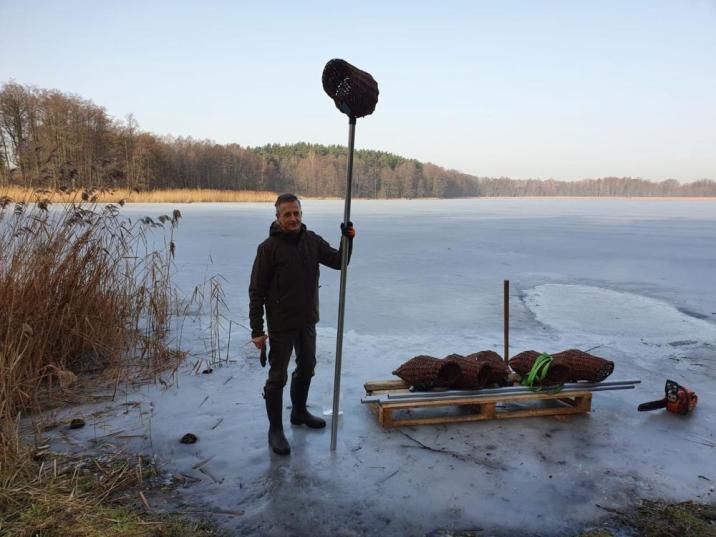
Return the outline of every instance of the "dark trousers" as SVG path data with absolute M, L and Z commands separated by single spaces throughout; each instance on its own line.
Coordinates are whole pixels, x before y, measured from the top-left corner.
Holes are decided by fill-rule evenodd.
M 301 380 L 310 380 L 314 373 L 316 362 L 315 352 L 316 348 L 316 333 L 314 324 L 309 324 L 300 329 L 269 333 L 269 347 L 268 360 L 270 367 L 265 387 L 267 389 L 281 389 L 286 385 L 288 378 L 288 368 L 292 352 L 295 348 L 296 354 L 296 368 L 293 373 L 292 377 Z

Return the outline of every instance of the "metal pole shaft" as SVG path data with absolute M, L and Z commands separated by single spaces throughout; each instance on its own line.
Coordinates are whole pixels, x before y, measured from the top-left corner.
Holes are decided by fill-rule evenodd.
M 406 399 L 429 398 L 455 396 L 491 395 L 515 392 L 523 392 L 527 393 L 532 391 L 528 386 L 509 386 L 508 387 L 492 388 L 484 388 L 480 390 L 450 390 L 434 392 L 418 392 L 387 394 L 388 399 Z M 576 390 L 590 390 L 607 386 L 619 386 L 640 384 L 641 380 L 625 380 L 623 381 L 609 381 L 597 383 L 590 383 L 586 382 L 578 383 L 564 383 L 561 388 L 563 390 L 571 389 Z M 545 392 L 556 386 L 544 387 Z
M 503 286 L 504 288 L 504 361 L 508 363 L 509 357 L 509 280 L 504 280 Z
M 477 394 L 466 397 L 477 400 L 498 396 L 503 397 L 507 400 L 513 396 L 528 395 L 532 393 L 552 394 L 556 396 L 586 391 L 593 392 L 600 391 L 635 389 L 635 384 L 626 384 L 624 385 L 618 385 L 594 387 L 587 390 L 576 388 L 565 389 L 558 392 L 550 392 L 546 389 L 544 392 L 520 391 L 503 392 L 499 394 Z M 403 398 L 399 399 L 381 396 L 372 396 L 361 399 L 361 402 L 365 404 L 374 403 L 410 403 L 442 401 L 447 401 L 459 399 L 463 399 L 467 396 L 453 395 L 429 398 Z
M 335 360 L 334 389 L 331 425 L 331 451 L 335 451 L 337 438 L 337 428 L 339 416 L 340 383 L 344 322 L 345 300 L 349 243 L 349 238 L 341 236 L 341 249 L 342 255 L 341 266 L 338 319 Z M 347 224 L 350 219 L 351 198 L 352 190 L 352 174 L 356 118 L 350 116 L 349 123 L 348 157 L 347 166 L 347 178 L 344 211 L 344 224 Z

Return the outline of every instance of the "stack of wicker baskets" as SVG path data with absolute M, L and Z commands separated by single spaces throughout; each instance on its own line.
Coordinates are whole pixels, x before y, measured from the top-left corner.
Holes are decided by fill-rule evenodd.
M 498 384 L 502 385 L 506 384 L 509 369 L 507 365 L 498 354 L 491 351 L 486 351 L 465 356 L 452 354 L 441 359 L 424 355 L 414 357 L 404 363 L 397 369 L 393 373 L 410 385 L 417 389 L 444 388 L 466 389 L 470 390 L 479 389 L 489 385 Z
M 493 385 L 507 386 L 510 376 L 510 368 L 520 376 L 526 376 L 541 353 L 531 350 L 515 355 L 509 362 L 509 366 L 495 351 L 482 351 L 465 356 L 452 354 L 440 359 L 431 356 L 421 355 L 410 359 L 392 372 L 416 389 L 446 388 L 474 390 Z M 570 349 L 552 355 L 546 375 L 539 384 L 543 386 L 552 386 L 581 381 L 601 382 L 613 372 L 614 366 L 613 362 L 576 349 Z

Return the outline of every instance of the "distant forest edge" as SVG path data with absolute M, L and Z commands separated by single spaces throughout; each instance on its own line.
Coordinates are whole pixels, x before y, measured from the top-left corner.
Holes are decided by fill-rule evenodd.
M 272 144 L 254 148 L 190 138 L 161 136 L 142 131 L 131 113 L 124 121 L 110 117 L 104 108 L 76 95 L 9 82 L 4 84 L 0 92 L 0 186 L 52 189 L 103 188 L 148 190 L 167 189 L 205 189 L 291 192 L 314 197 L 340 197 L 344 194 L 347 147 L 300 143 L 289 145 Z M 716 196 L 716 182 L 709 179 L 683 184 L 674 179 L 658 182 L 628 177 L 610 177 L 570 181 L 477 177 L 380 151 L 358 150 L 355 155 L 353 195 L 365 198 L 413 198 L 428 197 L 447 198 L 487 196 Z

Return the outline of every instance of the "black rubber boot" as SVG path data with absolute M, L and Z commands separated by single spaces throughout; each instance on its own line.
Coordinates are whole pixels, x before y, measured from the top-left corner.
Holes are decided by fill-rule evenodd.
M 270 446 L 275 453 L 281 455 L 286 455 L 290 454 L 290 446 L 284 434 L 282 422 L 282 401 L 283 389 L 272 389 L 264 388 L 264 395 L 269 423 L 268 441 Z
M 304 380 L 292 377 L 290 392 L 292 404 L 292 409 L 290 421 L 295 425 L 305 425 L 311 428 L 317 429 L 324 428 L 326 424 L 325 420 L 312 414 L 307 410 L 306 405 L 311 379 Z

